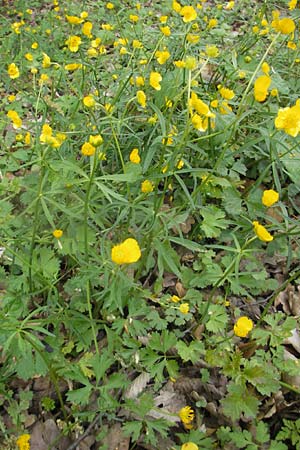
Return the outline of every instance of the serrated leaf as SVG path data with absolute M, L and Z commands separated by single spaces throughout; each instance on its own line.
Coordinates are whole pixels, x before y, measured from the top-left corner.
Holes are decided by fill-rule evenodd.
M 277 392 L 280 388 L 279 377 L 280 377 L 275 367 L 269 367 L 266 365 L 259 365 L 255 362 L 250 361 L 246 361 L 244 371 L 243 373 L 247 381 L 254 385 L 259 392 L 263 395 L 268 395 L 268 396 L 272 393 Z
M 225 415 L 235 420 L 241 419 L 240 418 L 243 413 L 247 418 L 256 417 L 258 411 L 259 401 L 257 398 L 250 394 L 246 387 L 241 385 L 231 384 L 228 388 L 228 394 L 225 399 L 221 400 L 224 412 Z
M 184 343 L 186 342 L 180 341 L 176 343 L 176 348 L 179 354 L 179 355 L 184 362 L 191 361 L 192 363 L 196 363 L 204 352 L 204 346 L 202 342 L 198 341 L 193 341 L 188 345 Z
M 205 325 L 208 331 L 215 332 L 215 333 L 223 331 L 226 327 L 228 321 L 228 317 L 227 312 L 225 306 L 221 305 L 216 305 L 212 304 L 209 308 L 208 315 L 208 320 Z
M 93 385 L 86 385 L 85 387 L 77 389 L 72 391 L 68 391 L 66 395 L 69 401 L 76 404 L 77 405 L 85 405 L 89 403 L 89 399 Z
M 225 215 L 224 211 L 223 211 L 218 208 L 214 206 L 206 206 L 201 208 L 200 212 L 203 218 L 203 222 L 200 226 L 206 237 L 211 238 L 216 238 L 221 234 L 221 230 L 227 228 L 229 222 L 224 219 Z

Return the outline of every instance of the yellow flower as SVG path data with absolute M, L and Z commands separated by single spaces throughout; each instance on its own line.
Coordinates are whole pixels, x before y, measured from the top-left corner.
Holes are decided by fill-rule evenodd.
M 178 414 L 183 424 L 190 424 L 194 419 L 194 411 L 190 406 L 186 406 L 182 408 L 181 408 Z
M 145 93 L 143 92 L 145 91 L 139 90 L 136 95 L 138 103 L 144 108 L 146 107 L 146 102 L 147 98 Z
M 45 53 L 43 53 L 42 67 L 45 68 L 49 68 L 51 65 L 51 60 L 49 56 Z
M 139 18 L 137 15 L 130 14 L 129 17 L 130 20 L 134 23 L 138 22 Z
M 233 99 L 235 95 L 234 91 L 224 87 L 220 87 L 219 91 L 221 96 L 222 96 L 224 99 L 229 100 Z
M 219 55 L 219 51 L 217 47 L 214 45 L 206 45 L 206 55 L 209 57 L 215 58 L 216 57 Z
M 30 132 L 27 132 L 25 135 L 24 141 L 26 145 L 30 145 L 31 141 L 31 136 Z
M 187 314 L 189 311 L 189 304 L 187 303 L 182 303 L 179 307 L 179 311 L 183 314 Z
M 97 135 L 90 135 L 89 138 L 89 143 L 96 147 L 100 146 L 103 142 L 103 139 L 101 135 L 99 134 Z
M 94 145 L 93 145 L 89 142 L 87 142 L 83 144 L 81 148 L 81 153 L 85 156 L 92 156 L 94 155 L 96 150 Z
M 31 48 L 33 49 L 37 49 L 39 45 L 37 42 L 33 42 L 35 43 L 32 43 Z
M 246 337 L 253 328 L 253 321 L 247 317 L 245 316 L 243 316 L 239 318 L 234 325 L 234 334 L 239 337 Z
M 135 38 L 132 42 L 132 47 L 135 49 L 139 49 L 143 48 L 143 46 L 142 42 L 136 39 Z
M 183 22 L 187 23 L 192 21 L 196 19 L 197 17 L 197 13 L 195 9 L 191 6 L 184 6 L 180 9 L 180 13 L 183 17 Z
M 53 234 L 53 235 L 56 239 L 60 239 L 61 238 L 63 234 L 63 230 L 59 229 L 55 229 L 52 234 Z
M 44 124 L 42 128 L 42 132 L 40 136 L 40 142 L 43 143 L 49 143 L 51 142 L 52 132 L 53 134 L 51 126 L 47 125 L 49 124 Z
M 181 158 L 177 163 L 177 167 L 176 165 L 177 169 L 181 170 L 180 169 L 184 166 L 184 162 Z
M 274 97 L 278 96 L 278 90 L 279 89 L 275 88 L 271 90 L 270 93 L 271 96 Z
M 292 19 L 288 18 L 277 19 L 275 18 L 276 19 L 272 21 L 272 25 L 275 30 L 283 34 L 290 34 L 294 32 L 296 27 L 295 23 Z
M 270 68 L 267 62 L 263 62 L 263 63 L 261 67 L 261 68 L 265 75 L 269 75 L 270 69 Z
M 7 72 L 8 72 L 8 74 L 11 79 L 15 79 L 19 77 L 20 75 L 19 69 L 18 68 L 15 63 L 10 63 L 12 64 L 9 64 Z
M 181 60 L 176 60 L 178 61 L 174 61 L 174 65 L 178 68 L 185 68 L 186 64 L 185 61 Z
M 165 24 L 167 22 L 168 18 L 168 16 L 166 15 L 162 16 L 159 18 L 160 23 Z
M 64 66 L 65 70 L 70 71 L 74 71 L 80 68 L 82 68 L 82 64 L 78 63 L 70 63 L 72 64 L 68 64 Z
M 80 17 L 83 19 L 86 19 L 88 16 L 89 15 L 87 11 L 83 11 L 80 13 Z
M 161 86 L 160 83 L 162 80 L 162 76 L 157 72 L 151 72 L 150 75 L 150 86 L 156 90 L 161 90 Z
M 160 27 L 160 31 L 167 37 L 169 37 L 171 35 L 171 31 L 169 26 L 162 26 L 164 27 Z
M 271 206 L 279 200 L 279 194 L 277 191 L 270 189 L 272 190 L 264 190 L 262 197 L 262 201 L 263 205 L 269 207 Z
M 17 112 L 13 110 L 9 110 L 7 113 L 7 117 L 13 122 L 13 127 L 16 129 L 21 128 L 22 124 L 22 120 L 19 116 Z
M 72 25 L 77 25 L 82 23 L 83 21 L 83 19 L 79 17 L 70 15 L 67 15 L 65 16 L 68 22 Z
M 234 8 L 235 2 L 233 1 L 229 1 L 225 7 L 223 8 L 227 10 L 232 10 Z
M 106 8 L 110 10 L 114 9 L 114 4 L 110 2 L 109 1 L 106 5 Z
M 271 78 L 270 77 L 266 75 L 262 75 L 255 80 L 254 87 L 254 96 L 256 101 L 261 102 L 265 101 L 268 94 L 268 90 L 270 86 L 271 82 Z
M 194 34 L 188 33 L 187 36 L 187 41 L 192 44 L 195 44 L 199 42 L 200 38 L 200 36 L 196 34 Z
M 297 0 L 291 0 L 288 4 L 290 10 L 294 10 L 296 8 L 297 4 Z
M 184 443 L 181 447 L 181 450 L 199 450 L 199 448 L 195 443 L 191 442 L 186 442 L 188 443 Z
M 83 98 L 83 103 L 85 107 L 90 108 L 91 108 L 95 106 L 95 100 L 93 96 L 94 95 L 88 95 Z
M 268 232 L 266 228 L 257 221 L 253 221 L 252 223 L 254 228 L 254 231 L 257 236 L 260 240 L 265 242 L 269 242 L 273 240 L 273 236 Z
M 170 53 L 166 50 L 162 51 L 156 51 L 155 54 L 156 59 L 157 57 L 157 62 L 161 65 L 165 64 L 165 63 L 170 57 Z
M 84 23 L 82 27 L 82 32 L 85 36 L 90 37 L 92 36 L 91 32 L 93 27 L 93 24 L 90 22 L 88 21 Z
M 124 264 L 129 264 L 137 262 L 141 256 L 141 251 L 138 242 L 132 238 L 128 238 L 120 244 L 114 246 L 111 251 L 111 257 L 112 261 L 119 265 Z
M 131 152 L 129 158 L 131 162 L 135 164 L 139 164 L 141 160 L 140 156 L 139 155 L 139 149 L 137 148 L 133 148 Z
M 135 82 L 136 86 L 143 86 L 145 85 L 145 81 L 143 76 L 138 76 L 135 78 Z
M 171 301 L 175 303 L 177 303 L 181 300 L 180 299 L 177 295 L 172 295 L 170 298 Z
M 187 56 L 185 62 L 185 68 L 187 68 L 189 70 L 194 70 L 197 66 L 197 61 L 195 57 L 191 56 Z
M 27 53 L 23 56 L 25 56 L 25 60 L 26 59 L 29 61 L 33 61 L 33 55 L 31 53 Z
M 298 98 L 295 105 L 291 107 L 287 107 L 279 110 L 276 118 L 275 119 L 275 127 L 278 129 L 283 129 L 288 134 L 294 137 L 296 137 L 300 131 L 300 101 Z
M 210 29 L 216 27 L 218 23 L 218 20 L 214 18 L 213 18 L 209 20 L 208 25 L 208 29 Z
M 175 0 L 173 0 L 172 7 L 175 12 L 180 13 L 180 12 L 182 8 L 180 4 L 181 3 L 179 3 Z
M 79 36 L 73 35 L 71 36 L 70 36 L 66 42 L 70 51 L 73 52 L 77 52 L 81 43 L 81 39 Z
M 149 180 L 144 180 L 141 185 L 141 189 L 142 193 L 151 193 L 154 189 L 153 183 Z
M 287 46 L 289 49 L 296 50 L 297 48 L 297 47 L 296 43 L 292 41 L 288 41 Z
M 30 435 L 28 434 L 23 434 L 17 439 L 16 443 L 19 448 L 19 450 L 30 450 L 30 445 L 29 441 L 30 439 Z

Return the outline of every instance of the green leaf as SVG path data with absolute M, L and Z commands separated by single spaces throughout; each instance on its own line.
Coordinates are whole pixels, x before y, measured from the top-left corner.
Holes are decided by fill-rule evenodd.
M 89 402 L 89 398 L 93 387 L 90 383 L 90 385 L 86 385 L 85 387 L 70 391 L 67 392 L 67 397 L 69 401 L 77 405 L 87 405 Z
M 251 361 L 245 361 L 245 367 L 243 373 L 247 381 L 254 385 L 259 392 L 263 395 L 268 395 L 268 396 L 272 393 L 276 392 L 280 389 L 280 385 L 279 381 L 280 375 L 274 366 L 264 365 L 258 365 L 257 362 L 249 360 Z
M 179 355 L 184 362 L 191 361 L 192 363 L 196 363 L 199 360 L 200 356 L 204 354 L 204 345 L 202 342 L 198 341 L 192 341 L 188 346 L 184 341 L 180 341 L 176 343 L 176 348 L 178 351 Z
M 179 269 L 180 264 L 178 255 L 175 251 L 171 246 L 169 241 L 162 242 L 158 239 L 154 239 L 154 246 L 156 249 L 158 254 L 158 258 L 157 262 L 159 270 L 159 274 L 161 277 L 166 270 L 173 273 L 181 280 L 181 273 Z
M 228 317 L 226 309 L 227 308 L 223 305 L 217 305 L 213 304 L 209 306 L 208 316 L 209 318 L 205 325 L 207 329 L 208 330 L 212 332 L 216 333 L 224 331 L 228 322 Z
M 123 425 L 122 430 L 122 431 L 125 436 L 131 437 L 132 441 L 135 442 L 137 441 L 141 433 L 143 427 L 143 423 L 142 422 L 132 421 L 133 422 L 128 422 Z
M 256 441 L 262 444 L 268 442 L 270 438 L 270 434 L 269 433 L 267 424 L 262 421 L 259 421 L 256 427 Z
M 258 407 L 260 402 L 257 398 L 250 394 L 246 387 L 242 385 L 230 384 L 228 388 L 228 394 L 225 399 L 221 400 L 221 401 L 225 415 L 232 418 L 234 420 L 239 420 L 243 413 L 246 417 L 252 418 L 256 417 L 258 411 Z
M 224 219 L 225 213 L 221 210 L 215 206 L 205 206 L 200 209 L 200 212 L 203 218 L 203 223 L 202 221 L 201 227 L 206 237 L 211 238 L 216 238 L 221 234 L 221 230 L 227 228 L 229 223 L 228 221 Z

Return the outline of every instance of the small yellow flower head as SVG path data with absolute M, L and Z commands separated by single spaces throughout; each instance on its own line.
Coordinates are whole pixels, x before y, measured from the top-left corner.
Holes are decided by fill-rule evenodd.
M 279 194 L 277 191 L 270 189 L 272 190 L 264 190 L 262 197 L 262 201 L 263 205 L 269 207 L 278 202 L 279 198 Z
M 186 38 L 189 43 L 194 44 L 198 43 L 200 39 L 200 36 L 196 34 L 194 34 L 188 33 Z
M 169 26 L 162 26 L 161 28 L 160 26 L 160 31 L 165 35 L 163 36 L 169 37 L 171 35 L 171 31 Z
M 276 118 L 275 119 L 275 127 L 278 129 L 282 129 L 288 134 L 294 137 L 296 137 L 300 131 L 300 100 L 297 100 L 295 105 L 291 107 L 287 107 L 279 110 Z
M 89 108 L 93 108 L 95 105 L 95 100 L 93 96 L 94 95 L 88 95 L 83 98 L 83 103 L 85 107 Z
M 292 41 L 288 41 L 287 46 L 288 48 L 292 50 L 296 50 L 297 48 L 297 47 L 296 43 Z
M 130 154 L 130 157 L 129 158 L 131 162 L 135 164 L 139 164 L 141 160 L 140 156 L 139 155 L 139 150 L 138 148 L 134 148 L 134 150 L 133 148 Z
M 194 70 L 197 66 L 197 61 L 195 57 L 191 56 L 187 56 L 185 62 L 185 68 L 187 68 L 189 70 Z
M 78 63 L 70 63 L 72 64 L 68 64 L 64 66 L 65 70 L 69 71 L 71 72 L 76 70 L 80 68 L 82 68 L 82 64 Z
M 144 180 L 141 185 L 141 189 L 142 193 L 151 193 L 154 189 L 153 183 L 149 180 Z
M 273 240 L 273 236 L 268 232 L 266 228 L 257 221 L 252 221 L 253 225 L 254 231 L 257 236 L 261 241 L 265 242 L 269 242 Z
M 137 23 L 139 19 L 139 16 L 132 14 L 130 14 L 129 17 L 130 21 L 134 22 L 132 23 Z
M 236 322 L 234 326 L 234 334 L 239 337 L 247 337 L 247 336 L 251 331 L 253 328 L 253 321 L 247 317 L 245 316 L 241 316 Z
M 188 314 L 189 310 L 189 304 L 187 303 L 182 303 L 179 307 L 179 311 L 183 314 Z
M 81 150 L 82 155 L 87 156 L 92 156 L 94 155 L 96 150 L 95 146 L 88 142 L 87 142 L 82 145 Z
M 28 434 L 23 434 L 17 439 L 16 443 L 19 449 L 20 450 L 30 450 L 30 442 L 29 444 L 30 439 L 30 435 Z
M 27 53 L 24 55 L 25 59 L 29 61 L 33 61 L 33 55 L 32 54 L 28 52 L 29 53 Z
M 145 91 L 140 90 L 138 91 L 137 92 L 136 96 L 138 103 L 143 107 L 141 108 L 145 108 L 146 106 L 146 102 L 147 98 L 145 93 L 143 92 Z
M 160 83 L 162 80 L 162 76 L 157 72 L 151 72 L 150 75 L 150 80 L 149 82 L 151 87 L 158 91 L 161 90 L 161 86 Z
M 66 18 L 68 22 L 72 25 L 77 25 L 82 23 L 83 22 L 83 18 L 82 18 L 75 16 L 70 15 L 66 15 Z
M 139 49 L 143 48 L 143 46 L 142 42 L 136 39 L 135 38 L 132 42 L 132 47 L 135 49 Z
M 37 42 L 33 42 L 35 43 L 32 43 L 31 48 L 33 49 L 37 49 L 39 45 Z
M 178 68 L 185 68 L 186 64 L 185 61 L 181 60 L 176 60 L 178 61 L 174 61 L 174 65 Z
M 218 23 L 218 20 L 214 18 L 213 18 L 209 20 L 208 25 L 208 29 L 211 29 L 216 27 Z
M 109 1 L 106 5 L 106 8 L 110 10 L 114 9 L 114 4 L 110 2 Z
M 80 37 L 75 35 L 71 35 L 66 42 L 66 45 L 68 45 L 69 50 L 74 53 L 78 51 L 82 41 Z
M 183 424 L 190 424 L 194 419 L 195 413 L 194 415 L 194 410 L 189 406 L 184 406 L 186 407 L 181 408 L 178 414 Z
M 56 239 L 60 239 L 63 235 L 63 230 L 59 229 L 55 229 L 52 234 L 53 234 L 53 235 Z
M 266 75 L 262 75 L 255 80 L 254 87 L 254 96 L 256 101 L 261 102 L 265 101 L 267 97 L 269 88 L 271 83 L 271 79 L 270 77 Z
M 296 8 L 297 4 L 297 0 L 292 0 L 288 3 L 289 9 L 290 10 L 294 10 Z
M 87 11 L 83 11 L 80 13 L 80 17 L 83 19 L 86 19 L 88 16 L 89 15 Z
M 92 33 L 90 32 L 92 32 L 93 24 L 90 22 L 88 21 L 84 23 L 82 27 L 82 32 L 85 36 L 89 37 L 92 37 Z
M 275 88 L 270 91 L 270 95 L 273 97 L 277 97 L 278 95 L 278 90 L 279 89 Z
M 167 22 L 168 18 L 168 16 L 166 15 L 162 16 L 159 18 L 160 23 L 165 24 Z
M 290 18 L 283 18 L 281 19 L 276 19 L 272 21 L 272 25 L 275 30 L 285 35 L 290 34 L 294 32 L 296 27 L 295 22 Z
M 261 67 L 261 68 L 265 75 L 269 75 L 270 69 L 270 67 L 267 62 L 263 62 L 262 66 Z
M 233 1 L 229 1 L 225 7 L 223 8 L 227 10 L 232 10 L 234 7 L 235 6 L 235 2 Z
M 172 7 L 175 12 L 180 13 L 182 8 L 180 4 L 180 3 L 175 0 L 173 0 L 172 5 Z
M 183 22 L 187 23 L 193 21 L 197 18 L 197 13 L 195 9 L 191 6 L 184 6 L 180 9 L 180 13 L 183 17 Z
M 218 48 L 214 45 L 206 45 L 206 55 L 209 57 L 214 58 L 218 56 L 219 55 L 219 51 Z
M 9 110 L 7 113 L 7 117 L 13 122 L 13 127 L 16 129 L 21 128 L 22 124 L 22 120 L 19 116 L 17 112 L 13 110 Z
M 51 60 L 49 56 L 45 53 L 43 53 L 42 67 L 45 68 L 49 68 L 51 65 Z
M 171 301 L 175 303 L 178 303 L 180 301 L 180 297 L 179 297 L 176 295 L 172 295 L 170 298 Z
M 229 100 L 233 99 L 235 95 L 234 91 L 224 87 L 220 87 L 219 91 L 221 96 L 222 96 L 224 99 Z
M 184 162 L 181 158 L 177 163 L 177 169 L 179 169 L 179 170 L 184 167 Z
M 113 262 L 119 265 L 125 264 L 129 264 L 137 262 L 141 256 L 141 251 L 138 242 L 132 238 L 128 238 L 120 244 L 114 246 L 111 251 L 111 258 Z
M 99 134 L 95 135 L 90 135 L 89 138 L 89 143 L 96 147 L 100 146 L 103 142 L 103 139 L 101 135 Z
M 10 63 L 12 64 L 9 64 L 7 72 L 8 72 L 8 74 L 11 79 L 15 79 L 19 77 L 20 75 L 19 69 L 18 68 L 15 63 Z
M 186 442 L 188 443 L 184 443 L 181 447 L 181 450 L 199 450 L 199 448 L 195 443 L 191 442 Z
M 135 78 L 135 82 L 136 86 L 141 87 L 139 86 L 143 86 L 145 85 L 145 81 L 143 76 L 138 76 Z
M 165 63 L 170 57 L 170 53 L 166 50 L 162 51 L 156 51 L 155 54 L 156 59 L 157 57 L 157 62 L 161 65 L 165 64 Z

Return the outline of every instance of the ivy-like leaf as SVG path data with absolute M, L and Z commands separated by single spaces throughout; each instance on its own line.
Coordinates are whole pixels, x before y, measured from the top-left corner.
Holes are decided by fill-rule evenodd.
M 243 413 L 247 418 L 256 417 L 258 409 L 259 404 L 259 400 L 250 393 L 245 386 L 241 385 L 231 384 L 228 388 L 228 394 L 226 398 L 221 401 L 225 415 L 232 418 L 234 420 L 238 420 Z

